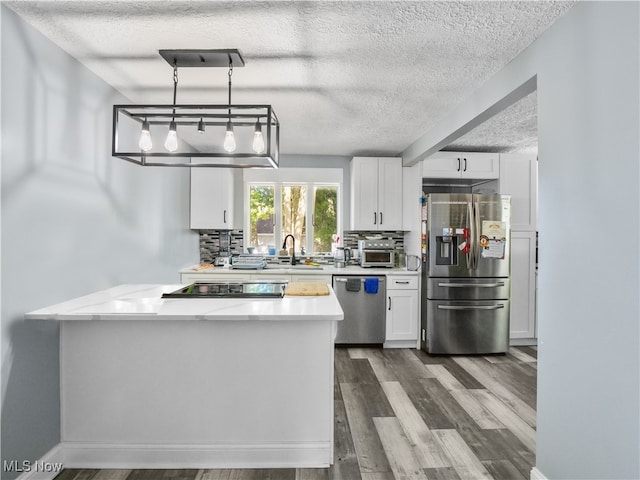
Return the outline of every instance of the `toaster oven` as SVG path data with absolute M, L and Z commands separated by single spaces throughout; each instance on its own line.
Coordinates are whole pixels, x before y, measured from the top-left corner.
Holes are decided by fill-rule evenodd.
M 362 267 L 394 267 L 395 261 L 395 243 L 391 240 L 358 240 L 358 249 L 360 265 Z

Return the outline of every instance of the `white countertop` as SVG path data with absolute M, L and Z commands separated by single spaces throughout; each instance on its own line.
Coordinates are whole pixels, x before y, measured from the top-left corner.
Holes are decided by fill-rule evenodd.
M 185 285 L 176 284 L 172 285 L 121 285 L 27 313 L 23 315 L 25 319 L 48 320 L 304 320 L 323 320 L 330 321 L 343 319 L 343 312 L 332 288 L 329 296 L 306 296 L 258 299 L 254 298 L 162 299 L 160 295 L 176 290 Z
M 226 267 L 213 267 L 202 270 L 194 270 L 198 265 L 181 269 L 179 274 L 233 274 L 237 275 L 241 274 L 276 275 L 358 275 L 362 276 L 373 275 L 418 275 L 419 271 L 410 271 L 405 268 L 363 268 L 355 265 L 342 268 L 337 268 L 332 265 L 321 265 L 321 267 L 308 267 L 301 265 L 292 267 L 285 265 L 269 265 L 267 268 L 259 270 L 241 269 L 233 269 Z

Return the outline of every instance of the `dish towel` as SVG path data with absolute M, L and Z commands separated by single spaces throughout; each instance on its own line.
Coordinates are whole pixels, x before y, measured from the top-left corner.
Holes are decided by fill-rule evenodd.
M 367 293 L 374 294 L 378 292 L 379 281 L 378 278 L 366 278 L 364 284 L 366 294 Z
M 348 278 L 347 280 L 346 287 L 346 291 L 357 292 L 361 291 L 361 279 L 359 278 Z

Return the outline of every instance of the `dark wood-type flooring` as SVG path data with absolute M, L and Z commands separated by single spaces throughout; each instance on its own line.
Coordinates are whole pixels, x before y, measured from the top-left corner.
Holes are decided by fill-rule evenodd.
M 483 479 L 510 480 L 528 479 L 535 460 L 535 450 L 537 351 L 529 347 L 512 347 L 507 355 L 487 356 L 431 356 L 422 351 L 407 349 L 337 348 L 335 358 L 335 463 L 328 469 L 124 470 L 64 469 L 55 480 L 314 480 L 318 479 L 407 480 L 411 479 L 448 480 Z

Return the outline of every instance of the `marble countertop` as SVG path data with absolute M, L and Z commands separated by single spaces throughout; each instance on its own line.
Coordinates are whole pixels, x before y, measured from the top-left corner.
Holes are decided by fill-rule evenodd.
M 201 270 L 194 270 L 199 265 L 195 265 L 183 269 L 178 272 L 181 274 L 237 274 L 288 275 L 358 275 L 364 276 L 371 275 L 419 275 L 419 271 L 411 271 L 404 268 L 364 268 L 354 265 L 347 266 L 343 268 L 337 268 L 332 265 L 322 265 L 319 267 L 308 267 L 304 265 L 297 265 L 293 267 L 286 265 L 269 265 L 267 268 L 259 270 L 241 269 L 232 269 L 228 267 L 213 267 Z
M 162 294 L 174 291 L 185 285 L 177 284 L 163 285 L 121 285 L 26 313 L 23 317 L 28 320 L 215 320 L 323 320 L 330 321 L 343 319 L 343 312 L 332 288 L 329 296 L 306 296 L 258 299 L 254 298 L 215 298 L 181 299 L 177 298 L 163 299 Z

